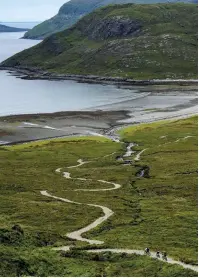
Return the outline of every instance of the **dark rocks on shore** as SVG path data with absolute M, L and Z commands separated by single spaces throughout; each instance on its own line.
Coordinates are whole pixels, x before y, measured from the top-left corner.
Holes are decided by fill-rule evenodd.
M 198 84 L 198 80 L 192 79 L 188 80 L 180 79 L 166 79 L 160 80 L 162 79 L 140 80 L 135 80 L 126 78 L 118 77 L 109 77 L 93 75 L 87 75 L 65 74 L 59 74 L 47 72 L 35 67 L 8 67 L 1 65 L 0 70 L 8 70 L 8 71 L 17 73 L 18 75 L 21 79 L 30 80 L 58 80 L 56 81 L 63 80 L 73 80 L 78 81 L 82 83 L 92 83 L 124 85 L 130 86 L 143 85 L 174 85 L 172 84 L 185 86 L 186 85 L 196 85 Z

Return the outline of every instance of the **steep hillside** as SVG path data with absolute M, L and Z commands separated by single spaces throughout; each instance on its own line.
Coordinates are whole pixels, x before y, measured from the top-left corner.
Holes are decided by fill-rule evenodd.
M 4 25 L 0 24 L 0 32 L 21 32 L 29 30 L 28 28 L 19 28 L 11 27 Z
M 67 28 L 71 27 L 75 23 L 83 16 L 93 11 L 97 8 L 111 4 L 124 4 L 128 3 L 145 4 L 155 3 L 176 2 L 195 2 L 198 0 L 187 0 L 183 1 L 175 0 L 71 0 L 63 5 L 60 9 L 58 14 L 52 18 L 36 26 L 31 30 L 25 34 L 24 38 L 31 39 L 43 39 L 54 33 L 65 30 Z
M 3 62 L 0 66 L 19 68 L 30 68 L 46 70 L 52 72 L 68 74 L 79 74 L 107 76 L 118 76 L 137 79 L 168 78 L 183 78 L 188 79 L 197 77 L 197 5 L 180 3 L 176 4 L 167 4 L 139 5 L 131 4 L 111 6 L 99 9 L 83 18 L 75 25 L 69 29 L 51 36 L 38 45 L 30 49 L 24 51 L 14 56 Z

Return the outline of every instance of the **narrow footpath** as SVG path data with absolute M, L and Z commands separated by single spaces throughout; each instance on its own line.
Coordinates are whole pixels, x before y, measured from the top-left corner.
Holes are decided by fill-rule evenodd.
M 55 196 L 51 194 L 44 190 L 44 191 L 39 192 L 44 196 L 58 200 L 63 202 L 70 203 L 78 205 L 84 205 L 92 207 L 100 208 L 103 212 L 104 216 L 100 217 L 93 222 L 87 226 L 81 229 L 65 234 L 69 238 L 75 240 L 87 242 L 90 244 L 100 245 L 105 243 L 103 241 L 95 240 L 91 240 L 81 236 L 85 233 L 95 228 L 111 217 L 115 213 L 107 207 L 102 206 L 94 204 L 88 204 L 76 202 L 72 201 L 68 199 Z M 118 253 L 135 254 L 139 255 L 146 256 L 143 250 L 125 249 L 93 249 L 89 250 L 86 250 L 86 252 L 91 253 L 96 253 L 107 252 Z M 181 265 L 184 268 L 193 270 L 198 272 L 198 266 L 182 263 L 184 262 L 177 261 L 169 257 L 168 256 L 166 261 L 161 258 L 157 258 L 155 252 L 151 252 L 150 256 L 152 259 L 161 260 L 165 262 L 165 263 Z M 98 182 L 106 184 L 113 185 L 113 188 L 95 189 L 74 189 L 74 191 L 107 191 L 114 190 L 118 189 L 122 187 L 122 185 L 107 181 L 103 180 L 97 180 Z M 126 151 L 122 158 L 125 158 L 131 156 L 133 152 L 132 147 L 136 145 L 133 143 L 129 143 L 126 148 Z M 92 179 L 76 178 L 72 178 L 70 172 L 62 172 L 64 177 L 67 179 L 72 179 L 76 180 L 87 181 L 87 180 L 92 181 Z M 68 169 L 80 167 L 85 164 L 94 162 L 92 161 L 84 161 L 80 158 L 77 165 L 67 167 Z M 70 251 L 71 246 L 61 246 L 63 247 L 54 248 L 54 250 Z M 134 161 L 139 161 L 141 158 L 141 154 L 148 149 L 144 149 L 135 156 Z M 59 168 L 54 171 L 57 173 L 61 173 L 62 168 Z M 114 153 L 104 156 L 105 157 L 113 155 Z

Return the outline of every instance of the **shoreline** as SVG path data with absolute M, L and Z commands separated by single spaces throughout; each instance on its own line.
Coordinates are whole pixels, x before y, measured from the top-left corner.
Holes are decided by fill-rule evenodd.
M 43 112 L 0 115 L 0 146 L 19 144 L 41 140 L 47 140 L 55 138 L 59 138 L 79 136 L 105 136 L 113 140 L 118 140 L 118 136 L 115 132 L 119 129 L 144 123 L 150 123 L 165 120 L 189 117 L 197 114 L 197 105 L 196 80 L 148 80 L 142 81 L 120 78 L 72 75 L 60 75 L 56 77 L 59 79 L 54 79 L 55 75 L 33 69 L 31 72 L 31 79 L 37 79 L 55 80 L 57 81 L 69 79 L 75 80 L 80 82 L 95 83 L 101 83 L 109 85 L 116 85 L 120 86 L 124 89 L 135 89 L 134 85 L 140 86 L 138 93 L 138 97 L 133 97 L 127 100 L 120 99 L 116 102 L 108 104 L 103 104 L 83 110 L 71 111 Z M 30 70 L 25 69 L 16 69 L 6 68 L 11 77 L 16 78 L 29 79 Z
M 9 67 L 0 66 L 0 71 L 7 71 L 12 74 L 15 73 L 17 74 L 19 78 L 26 80 L 50 80 L 54 81 L 71 80 L 83 83 L 105 84 L 114 85 L 136 86 L 159 85 L 178 85 L 183 86 L 198 85 L 198 79 L 188 79 L 190 80 L 182 79 L 162 79 L 140 80 L 136 80 L 128 78 L 118 77 L 110 77 L 91 75 L 66 74 L 49 73 L 50 72 L 37 69 Z
M 105 136 L 104 133 L 105 131 L 122 125 L 117 121 L 127 119 L 131 117 L 128 115 L 129 111 L 122 110 L 114 111 L 103 111 L 99 110 L 97 111 L 83 111 L 71 112 L 73 111 L 65 112 L 48 113 L 38 114 L 27 114 L 6 116 L 0 117 L 0 134 L 2 133 L 2 136 L 0 135 L 0 146 L 7 145 L 14 145 L 22 143 L 38 141 L 39 140 L 46 140 L 55 138 L 59 138 L 79 136 Z
M 63 111 L 44 113 L 40 113 L 20 114 L 16 114 L 4 115 L 0 116 L 0 123 L 2 120 L 7 122 L 11 121 L 18 121 L 20 120 L 27 121 L 30 119 L 32 120 L 39 119 L 42 117 L 52 118 L 53 119 L 55 117 L 66 117 L 64 116 L 71 117 L 80 117 L 78 116 L 84 117 L 88 117 L 92 116 L 95 117 L 99 117 L 100 115 L 109 116 L 116 114 L 120 114 L 121 115 L 120 118 L 122 118 L 122 117 L 126 119 L 129 118 L 131 118 L 129 114 L 132 112 L 129 110 L 122 109 L 118 110 L 103 110 L 99 109 L 97 110 L 91 110 L 86 111 L 82 110 L 76 111 Z
M 137 126 L 143 124 L 148 124 L 157 122 L 162 121 L 172 121 L 189 118 L 190 117 L 198 116 L 198 114 L 194 113 L 184 115 L 167 117 L 159 119 L 154 119 L 152 120 L 134 123 L 122 123 L 124 124 L 115 123 L 112 127 L 108 128 L 101 128 L 99 132 L 99 133 L 92 132 L 89 134 L 88 132 L 87 134 L 79 132 L 80 133 L 76 132 L 70 134 L 64 135 L 59 136 L 59 135 L 55 136 L 51 136 L 35 139 L 23 140 L 10 142 L 6 142 L 2 144 L 0 144 L 0 147 L 7 146 L 12 146 L 30 143 L 45 141 L 56 139 L 60 139 L 78 137 L 90 137 L 95 136 L 104 137 L 111 140 L 115 142 L 120 142 L 119 135 L 116 133 L 120 130 L 126 128 L 130 126 Z M 38 116 L 42 114 L 40 114 L 34 114 L 31 116 Z M 23 115 L 15 115 L 18 116 L 25 116 Z M 0 117 L 0 122 L 2 119 L 2 117 Z M 0 141 L 0 142 L 4 142 L 2 141 Z

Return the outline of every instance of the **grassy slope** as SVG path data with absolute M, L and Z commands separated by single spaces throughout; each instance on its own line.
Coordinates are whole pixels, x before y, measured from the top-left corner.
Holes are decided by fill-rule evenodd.
M 107 0 L 97 0 L 93 1 L 87 0 L 73 0 L 66 3 L 61 7 L 60 11 L 57 15 L 52 18 L 41 23 L 30 30 L 25 34 L 24 38 L 43 39 L 54 33 L 59 32 L 65 29 L 70 27 L 80 19 L 84 15 L 88 14 L 97 8 L 111 4 L 133 3 L 140 4 L 160 3 L 169 2 L 165 0 Z M 182 2 L 194 2 L 190 0 Z M 176 2 L 175 0 L 171 0 L 170 2 Z
M 105 76 L 117 76 L 128 77 L 138 79 L 165 78 L 197 78 L 197 5 L 177 3 L 179 4 L 130 5 L 119 5 L 106 7 L 98 10 L 85 17 L 70 29 L 51 36 L 38 45 L 12 57 L 0 65 L 14 67 L 34 67 L 58 73 L 89 74 L 93 74 Z M 101 39 L 89 39 L 89 35 L 95 31 L 102 22 L 113 21 L 118 22 L 120 17 L 130 20 L 135 20 L 142 24 L 141 33 L 135 37 L 112 37 L 107 39 L 103 39 L 102 29 L 96 32 L 101 35 Z
M 63 236 L 68 232 L 85 226 L 101 215 L 101 211 L 84 206 L 63 203 L 40 195 L 39 190 L 47 190 L 55 195 L 84 203 L 93 203 L 107 206 L 115 212 L 114 216 L 97 228 L 85 235 L 90 238 L 103 240 L 106 244 L 101 247 L 143 249 L 148 245 L 153 250 L 166 250 L 171 257 L 192 263 L 197 263 L 197 117 L 190 119 L 142 125 L 121 131 L 124 141 L 131 141 L 139 143 L 137 150 L 148 149 L 141 157 L 141 161 L 134 163 L 136 167 L 128 166 L 123 166 L 112 157 L 101 158 L 105 155 L 115 151 L 119 153 L 123 152 L 123 146 L 98 137 L 91 140 L 85 138 L 64 140 L 58 139 L 51 141 L 39 142 L 11 147 L 0 147 L 0 208 L 1 214 L 0 229 L 1 255 L 0 276 L 21 276 L 25 275 L 38 276 L 181 276 L 195 276 L 194 272 L 143 257 L 135 256 L 103 255 L 97 256 L 75 251 L 70 253 L 65 259 L 45 245 L 73 245 L 78 248 L 87 247 L 87 244 L 71 241 Z M 78 158 L 86 160 L 97 158 L 93 164 L 86 164 L 80 168 L 70 169 L 72 176 L 115 181 L 124 185 L 120 190 L 105 192 L 84 192 L 78 193 L 71 190 L 75 188 L 99 188 L 104 186 L 94 181 L 90 183 L 71 180 L 66 180 L 54 172 L 56 168 L 75 165 Z M 136 178 L 137 171 L 146 165 L 150 167 L 150 178 Z M 24 229 L 24 236 L 10 229 L 14 224 L 18 224 Z M 184 140 L 174 141 L 187 136 L 194 136 Z

